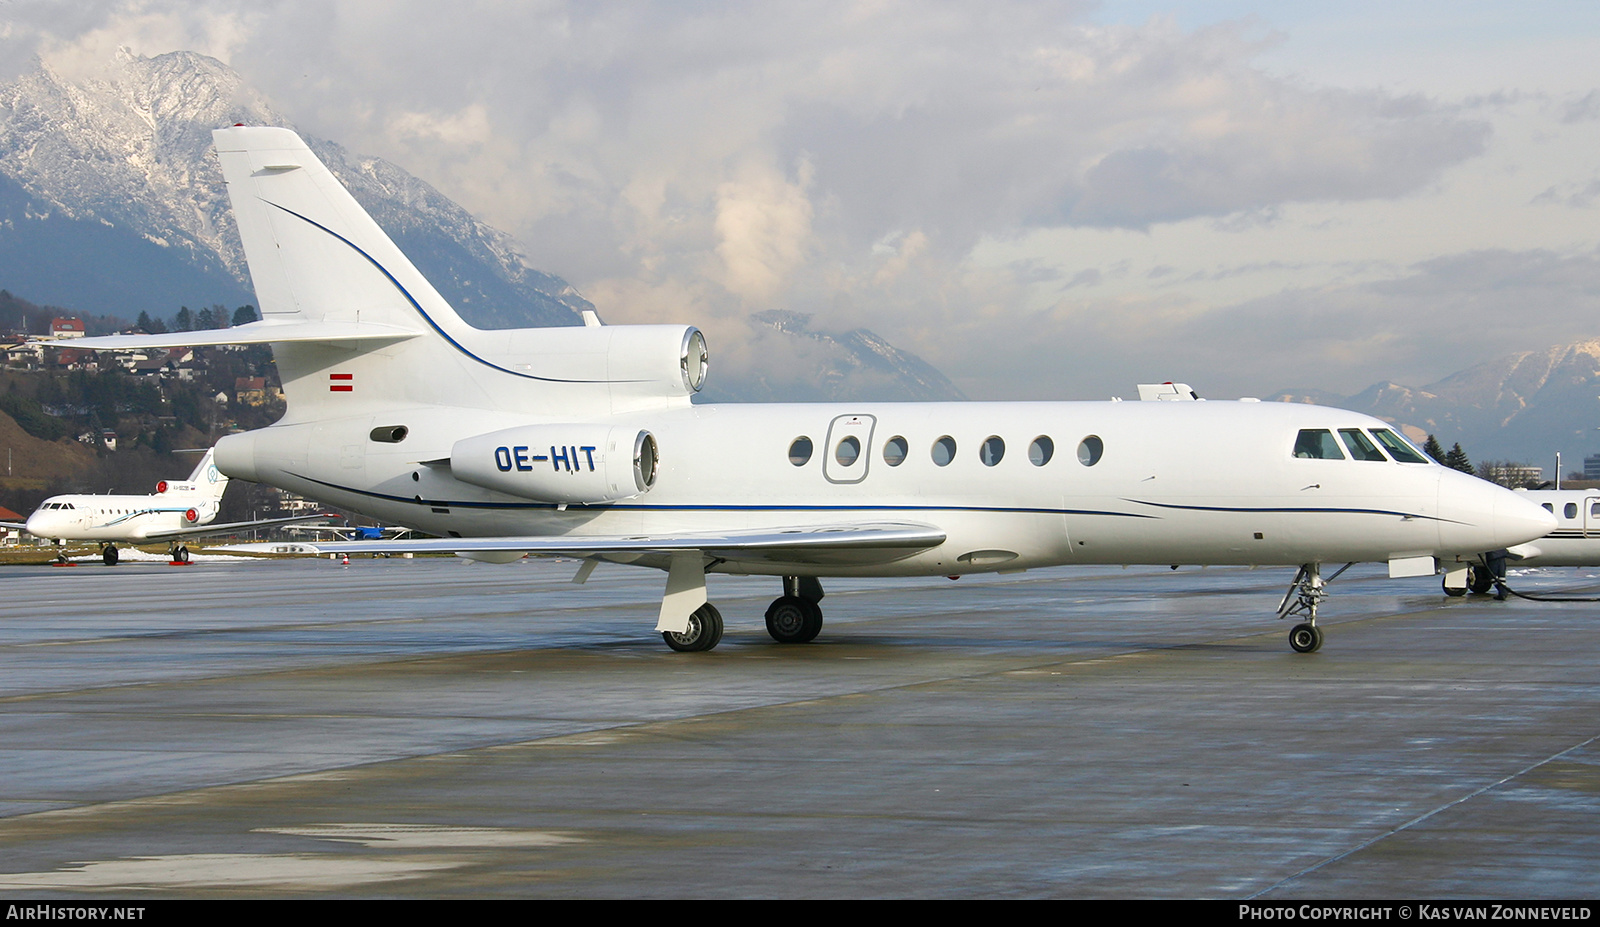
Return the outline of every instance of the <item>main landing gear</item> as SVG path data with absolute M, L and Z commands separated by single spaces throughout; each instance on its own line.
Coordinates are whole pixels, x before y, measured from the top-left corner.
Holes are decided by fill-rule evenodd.
M 109 542 L 102 545 L 101 554 L 103 562 L 108 567 L 117 565 L 119 561 L 119 552 L 114 544 Z
M 1452 597 L 1460 597 L 1466 595 L 1469 591 L 1476 595 L 1483 595 L 1489 593 L 1494 587 L 1494 576 L 1488 567 L 1478 564 L 1469 564 L 1466 569 L 1466 585 L 1458 588 L 1450 586 L 1447 582 L 1443 587 L 1445 594 Z
M 712 650 L 721 640 L 724 627 L 721 613 L 710 603 L 705 603 L 690 615 L 687 631 L 681 632 L 662 631 L 663 639 L 671 649 L 681 652 L 699 652 Z
M 1291 648 L 1298 653 L 1311 653 L 1319 650 L 1323 642 L 1323 630 L 1316 626 L 1316 613 L 1321 600 L 1327 597 L 1325 586 L 1354 564 L 1348 563 L 1325 580 L 1320 575 L 1320 563 L 1309 563 L 1301 567 L 1280 604 L 1278 615 L 1280 619 L 1301 615 L 1305 616 L 1306 621 L 1296 625 L 1290 630 L 1289 639 Z
M 774 600 L 765 613 L 766 626 L 770 636 L 779 643 L 806 643 L 816 638 L 822 629 L 823 615 L 818 603 L 824 594 L 817 578 L 785 576 L 784 581 L 784 595 Z
M 186 546 L 176 542 L 169 543 L 169 552 L 170 562 L 176 564 L 185 564 L 189 563 L 190 557 Z
M 772 602 L 765 615 L 768 633 L 776 642 L 788 644 L 806 643 L 818 637 L 823 624 L 823 615 L 818 603 L 824 594 L 819 581 L 813 577 L 785 576 L 783 580 L 784 594 Z M 686 631 L 661 631 L 663 639 L 672 650 L 680 652 L 700 652 L 712 650 L 720 642 L 724 627 L 722 616 L 715 606 L 705 602 L 689 616 Z
M 1508 555 L 1504 549 L 1482 553 L 1480 562 L 1466 565 L 1465 586 L 1453 586 L 1448 572 L 1443 582 L 1443 592 L 1452 597 L 1461 597 L 1470 592 L 1476 595 L 1484 595 L 1493 591 L 1497 600 L 1505 600 L 1507 596 L 1505 585 L 1507 559 Z

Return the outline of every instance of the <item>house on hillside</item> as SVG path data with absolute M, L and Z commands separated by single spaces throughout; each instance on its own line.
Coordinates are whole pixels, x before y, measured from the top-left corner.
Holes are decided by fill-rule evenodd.
M 52 319 L 50 326 L 50 339 L 65 339 L 86 337 L 86 330 L 84 324 L 81 320 L 73 317 L 60 317 Z
M 0 355 L 6 365 L 32 369 L 42 363 L 44 355 L 42 344 L 29 343 L 27 335 L 9 335 L 0 337 Z
M 53 347 L 46 351 L 46 365 L 54 369 L 77 370 L 98 370 L 98 353 L 91 350 L 61 347 Z
M 242 405 L 257 407 L 282 398 L 282 390 L 276 387 L 268 387 L 265 377 L 238 377 L 235 382 L 235 397 L 237 402 Z
M 0 545 L 10 546 L 19 545 L 23 529 L 0 527 Z M 0 505 L 0 522 L 24 523 L 27 517 Z

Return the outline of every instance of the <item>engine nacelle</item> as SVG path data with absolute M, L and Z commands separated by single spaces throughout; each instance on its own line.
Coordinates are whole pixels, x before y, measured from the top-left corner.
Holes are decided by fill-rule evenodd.
M 657 469 L 657 445 L 652 433 L 637 428 L 577 423 L 521 426 L 468 438 L 454 444 L 450 458 L 454 478 L 484 488 L 542 502 L 587 505 L 611 503 L 643 494 L 654 485 Z

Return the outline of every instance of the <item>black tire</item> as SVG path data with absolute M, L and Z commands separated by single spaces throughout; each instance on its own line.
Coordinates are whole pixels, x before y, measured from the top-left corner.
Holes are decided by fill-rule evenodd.
M 117 548 L 113 545 L 108 544 L 104 549 L 102 553 L 103 561 L 106 566 L 116 566 L 119 560 L 119 553 Z
M 819 604 L 794 596 L 783 596 L 773 601 L 767 610 L 765 616 L 768 633 L 776 642 L 790 644 L 806 643 L 816 639 L 824 622 Z
M 796 596 L 787 595 L 775 599 L 769 606 L 765 614 L 766 628 L 773 640 L 780 643 L 801 643 L 808 639 L 804 637 L 809 621 L 809 613 L 804 600 Z
M 803 600 L 807 613 L 807 620 L 799 642 L 807 643 L 813 640 L 819 635 L 823 625 L 823 616 L 819 603 Z
M 1450 597 L 1463 597 L 1468 591 L 1466 587 L 1454 588 L 1448 585 L 1448 578 L 1442 581 L 1442 587 L 1444 594 Z
M 1494 578 L 1491 572 L 1485 567 L 1471 564 L 1468 568 L 1468 587 L 1472 593 L 1480 595 L 1486 594 L 1494 589 Z
M 708 651 L 716 647 L 723 635 L 723 621 L 719 611 L 709 603 L 705 603 L 690 616 L 688 631 L 681 633 L 666 631 L 662 632 L 662 637 L 669 648 L 679 652 L 699 652 Z
M 177 554 L 176 559 L 180 562 L 186 563 L 189 562 L 190 556 L 186 547 L 180 546 L 177 550 Z
M 1291 631 L 1289 637 L 1291 648 L 1298 653 L 1313 653 L 1320 649 L 1323 642 L 1323 635 L 1321 629 L 1311 624 L 1301 624 L 1295 626 Z

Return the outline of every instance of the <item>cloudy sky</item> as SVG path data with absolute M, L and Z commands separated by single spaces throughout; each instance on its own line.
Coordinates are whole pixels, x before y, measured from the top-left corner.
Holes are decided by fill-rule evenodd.
M 1131 394 L 1137 381 L 1184 379 L 1209 396 L 1257 395 L 1292 386 L 1352 393 L 1381 378 L 1419 385 L 1496 354 L 1600 337 L 1600 7 L 1590 0 L 1522 4 L 1348 0 L 1340 4 L 1219 0 L 909 2 L 606 3 L 374 0 L 125 0 L 70 3 L 0 0 L 0 79 L 30 66 L 35 53 L 61 70 L 90 69 L 122 44 L 145 56 L 185 48 L 224 59 L 302 128 L 398 163 L 524 242 L 535 265 L 574 282 L 610 321 L 684 321 L 706 328 L 715 357 L 753 365 L 744 317 L 770 307 L 813 313 L 821 327 L 868 327 L 939 366 L 973 398 L 1093 398 Z

